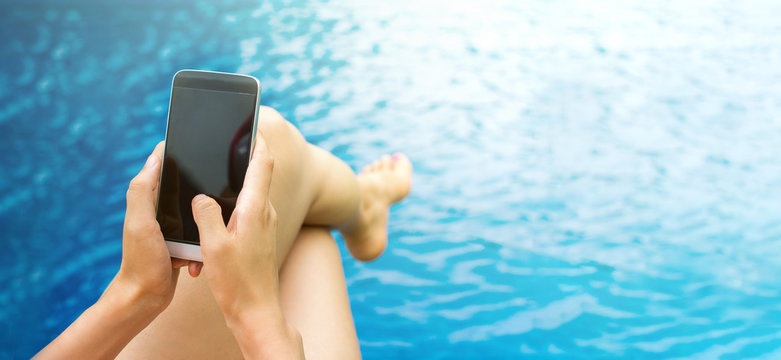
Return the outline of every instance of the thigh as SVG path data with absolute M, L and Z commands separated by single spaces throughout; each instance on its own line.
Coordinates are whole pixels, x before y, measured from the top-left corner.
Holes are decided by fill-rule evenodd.
M 279 273 L 282 310 L 287 320 L 301 333 L 307 359 L 351 359 L 360 358 L 360 351 L 348 299 L 340 254 L 334 240 L 327 229 L 303 227 L 299 233 Z M 192 279 L 186 271 L 182 271 L 174 298 L 168 308 L 161 314 L 128 345 L 117 358 L 124 359 L 242 359 L 239 348 L 222 315 L 203 276 Z
M 359 359 L 361 355 L 346 288 L 340 252 L 328 229 L 315 227 L 303 227 L 280 271 L 280 296 L 284 315 L 290 324 L 296 328 L 301 334 L 307 359 Z
M 180 273 L 176 291 L 171 304 L 148 326 L 131 341 L 116 359 L 241 359 L 242 355 L 235 339 L 226 324 L 222 313 L 212 295 L 204 276 L 192 278 L 184 268 Z

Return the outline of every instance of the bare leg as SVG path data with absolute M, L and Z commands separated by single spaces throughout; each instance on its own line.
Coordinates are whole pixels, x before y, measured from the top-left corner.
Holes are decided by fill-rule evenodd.
M 411 162 L 403 155 L 398 153 L 391 156 L 386 155 L 363 169 L 357 178 L 361 194 L 360 209 L 355 220 L 345 227 L 340 228 L 348 249 L 354 258 L 364 261 L 370 261 L 379 256 L 385 249 L 387 242 L 387 219 L 390 206 L 406 197 L 410 190 L 412 169 Z
M 360 359 L 360 351 L 349 303 L 339 251 L 328 230 L 320 227 L 303 227 L 299 233 L 279 274 L 280 292 L 283 313 L 288 322 L 297 329 L 302 337 L 306 359 Z M 222 359 L 242 359 L 237 345 L 208 289 L 189 285 L 178 288 L 172 307 L 189 311 L 165 311 L 122 352 L 118 358 L 155 358 L 166 359 L 185 358 Z M 196 281 L 183 272 L 178 281 L 191 282 Z
M 408 159 L 401 154 L 386 156 L 367 167 L 357 177 L 344 162 L 326 151 L 307 143 L 297 129 L 285 120 L 273 108 L 261 107 L 261 130 L 275 159 L 275 163 L 270 194 L 272 203 L 278 215 L 278 266 L 284 260 L 302 224 L 327 226 L 338 229 L 343 233 L 352 255 L 361 260 L 372 260 L 381 254 L 386 245 L 386 223 L 389 205 L 401 200 L 410 192 L 412 167 Z
M 305 354 L 307 359 L 331 359 L 338 360 L 361 359 L 360 350 L 351 312 L 339 250 L 329 231 L 324 228 L 312 228 L 304 227 L 299 234 L 287 259 L 280 272 L 280 294 L 283 313 L 290 324 L 298 330 L 303 340 Z
M 409 161 L 403 155 L 396 159 L 384 158 L 369 167 L 356 177 L 348 166 L 332 155 L 306 142 L 299 132 L 272 109 L 263 106 L 260 115 L 261 130 L 275 161 L 270 193 L 271 201 L 278 215 L 277 244 L 277 265 L 282 266 L 303 224 L 324 225 L 340 229 L 347 240 L 347 245 L 353 255 L 362 260 L 370 260 L 379 255 L 386 246 L 386 219 L 390 204 L 403 198 L 409 191 L 412 170 Z M 238 348 L 228 329 L 203 277 L 194 279 L 183 273 L 180 277 L 174 299 L 167 309 L 127 347 L 120 357 L 139 358 L 176 358 L 180 357 L 239 358 Z
M 285 120 L 273 109 L 262 107 L 259 121 L 261 130 L 275 161 L 270 192 L 271 201 L 278 215 L 277 248 L 277 265 L 281 265 L 306 218 L 310 217 L 310 223 L 338 227 L 352 223 L 357 216 L 360 197 L 360 191 L 356 177 L 346 164 L 331 154 L 306 142 L 297 129 Z

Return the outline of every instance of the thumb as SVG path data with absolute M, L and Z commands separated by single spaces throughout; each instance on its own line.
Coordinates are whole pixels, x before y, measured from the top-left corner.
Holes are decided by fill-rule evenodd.
M 223 221 L 221 208 L 215 200 L 205 195 L 201 194 L 195 197 L 192 201 L 192 209 L 194 219 L 198 228 L 201 246 L 210 246 L 207 244 L 220 241 L 229 235 Z

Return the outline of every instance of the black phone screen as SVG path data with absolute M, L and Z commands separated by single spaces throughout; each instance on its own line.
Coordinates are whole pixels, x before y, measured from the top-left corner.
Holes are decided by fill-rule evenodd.
M 198 230 L 192 215 L 191 201 L 197 194 L 204 194 L 216 200 L 222 208 L 224 223 L 228 222 L 241 188 L 249 161 L 257 98 L 257 94 L 181 86 L 177 86 L 176 79 L 172 90 L 158 206 L 157 219 L 166 240 L 195 244 L 199 244 Z

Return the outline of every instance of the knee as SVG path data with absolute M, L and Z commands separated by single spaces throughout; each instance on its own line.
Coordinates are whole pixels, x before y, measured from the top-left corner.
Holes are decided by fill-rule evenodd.
M 274 122 L 285 121 L 282 115 L 274 109 L 268 106 L 259 106 L 259 122 Z
M 294 146 L 302 146 L 305 140 L 296 127 L 286 120 L 281 114 L 271 107 L 265 106 L 259 107 L 258 122 L 258 127 L 273 153 L 275 148 Z M 276 149 L 280 151 L 285 149 Z
M 271 107 L 261 105 L 259 109 L 258 122 L 259 129 L 263 132 L 264 136 L 267 140 L 271 140 L 271 138 L 275 138 L 287 136 L 290 131 L 296 131 L 294 126 L 287 121 L 281 114 Z
M 290 123 L 278 112 L 272 108 L 265 106 L 259 107 L 258 122 L 258 135 L 263 137 L 275 161 L 274 174 L 281 173 L 297 172 L 299 167 L 303 164 L 306 164 L 306 141 L 295 126 Z

